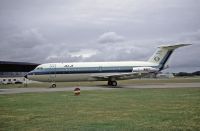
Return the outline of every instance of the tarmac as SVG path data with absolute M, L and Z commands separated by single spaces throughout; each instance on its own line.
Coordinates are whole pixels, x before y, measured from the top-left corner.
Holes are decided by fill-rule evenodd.
M 141 89 L 148 88 L 200 88 L 200 82 L 196 82 L 198 83 L 159 83 L 153 84 L 155 83 L 147 84 L 134 84 L 124 85 L 120 85 L 114 88 L 115 87 L 103 86 L 85 87 L 79 87 L 81 91 L 82 90 L 111 90 L 124 88 L 127 89 L 143 88 Z M 51 92 L 68 91 L 74 91 L 75 87 L 66 87 L 48 88 L 40 88 L 37 87 L 33 88 L 16 88 L 4 89 L 0 89 L 0 94 L 9 94 L 26 93 L 34 93 L 39 92 L 37 93 L 46 92 Z

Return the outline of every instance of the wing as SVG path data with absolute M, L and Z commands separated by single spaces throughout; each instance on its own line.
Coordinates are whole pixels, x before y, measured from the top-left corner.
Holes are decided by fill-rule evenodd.
M 90 76 L 98 80 L 108 80 L 112 79 L 117 80 L 123 80 L 127 79 L 140 78 L 150 73 L 136 72 L 132 72 L 128 73 L 111 73 L 97 74 Z

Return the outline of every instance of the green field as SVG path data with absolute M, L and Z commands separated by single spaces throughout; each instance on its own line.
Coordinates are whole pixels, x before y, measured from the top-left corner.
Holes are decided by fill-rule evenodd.
M 0 130 L 33 130 L 31 131 L 40 130 L 88 130 L 92 131 L 97 130 L 102 131 L 106 130 L 110 131 L 111 130 L 115 131 L 120 130 L 187 130 L 200 130 L 200 88 L 151 89 L 124 89 L 120 88 L 107 91 L 82 91 L 80 96 L 74 96 L 72 92 L 37 93 L 14 94 L 10 95 L 0 95 Z

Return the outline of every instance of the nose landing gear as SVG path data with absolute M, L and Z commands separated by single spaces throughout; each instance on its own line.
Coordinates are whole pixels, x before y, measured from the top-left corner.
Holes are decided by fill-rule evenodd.
M 56 86 L 56 84 L 54 83 L 49 87 L 51 88 L 55 88 Z

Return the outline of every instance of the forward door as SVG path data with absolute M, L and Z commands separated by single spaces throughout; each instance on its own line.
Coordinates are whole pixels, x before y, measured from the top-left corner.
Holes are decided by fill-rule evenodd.
M 56 64 L 50 64 L 49 71 L 49 78 L 51 82 L 55 82 L 56 76 Z

